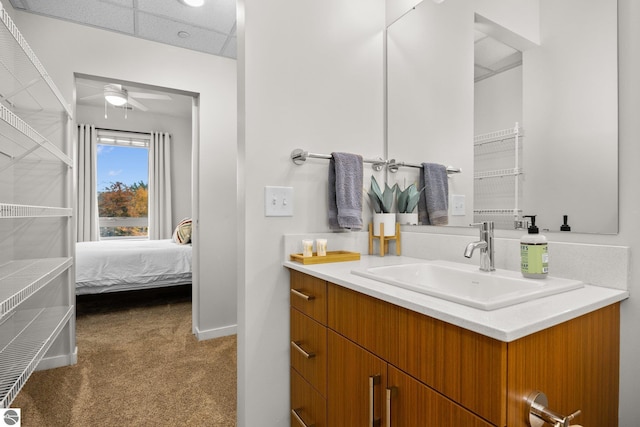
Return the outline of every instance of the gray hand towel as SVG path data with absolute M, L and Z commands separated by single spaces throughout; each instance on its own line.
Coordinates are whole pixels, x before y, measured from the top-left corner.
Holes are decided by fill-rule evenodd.
M 429 225 L 448 225 L 448 177 L 446 167 L 442 165 L 433 163 L 423 163 L 420 172 L 420 182 L 426 187 L 419 197 L 418 209 L 419 223 Z
M 362 216 L 363 162 L 360 155 L 345 153 L 339 153 L 333 152 L 330 160 L 328 181 L 329 227 L 335 230 L 340 229 L 361 230 L 363 225 Z

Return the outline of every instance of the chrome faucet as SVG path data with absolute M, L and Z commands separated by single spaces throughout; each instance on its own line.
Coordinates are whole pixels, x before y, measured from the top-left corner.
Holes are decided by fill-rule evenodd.
M 493 221 L 485 221 L 481 223 L 471 224 L 473 226 L 478 226 L 480 229 L 480 240 L 468 244 L 464 252 L 464 256 L 467 258 L 471 258 L 475 249 L 480 249 L 480 271 L 495 271 L 494 262 L 494 225 Z

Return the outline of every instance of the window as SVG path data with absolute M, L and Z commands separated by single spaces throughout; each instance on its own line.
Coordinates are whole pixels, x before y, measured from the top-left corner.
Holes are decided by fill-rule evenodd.
M 98 130 L 97 138 L 97 184 L 100 239 L 123 238 L 148 238 L 148 198 L 149 168 L 148 161 L 150 136 L 146 134 Z

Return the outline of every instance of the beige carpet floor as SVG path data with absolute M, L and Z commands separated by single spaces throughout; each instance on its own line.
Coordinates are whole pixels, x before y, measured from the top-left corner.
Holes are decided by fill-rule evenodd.
M 91 296 L 77 299 L 77 331 L 78 365 L 35 372 L 10 406 L 22 409 L 22 427 L 65 426 L 91 427 L 96 426 L 236 426 L 236 336 L 198 342 L 191 332 L 191 312 L 190 293 L 170 289 L 165 291 L 114 294 L 110 296 Z

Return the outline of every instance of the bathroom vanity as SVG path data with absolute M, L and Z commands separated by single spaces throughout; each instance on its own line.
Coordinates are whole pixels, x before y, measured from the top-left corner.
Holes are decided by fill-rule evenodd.
M 628 296 L 626 291 L 590 286 L 490 311 L 469 307 L 351 274 L 353 269 L 423 261 L 405 257 L 363 257 L 361 261 L 308 266 L 290 262 L 284 264 L 290 269 L 291 401 L 291 426 L 348 426 L 523 427 L 528 425 L 530 403 L 526 400 L 537 391 L 545 392 L 549 409 L 563 417 L 581 410 L 572 423 L 588 427 L 617 426 L 619 367 L 619 302 Z

